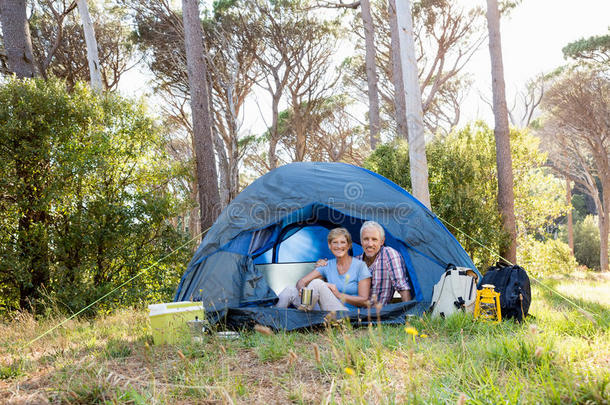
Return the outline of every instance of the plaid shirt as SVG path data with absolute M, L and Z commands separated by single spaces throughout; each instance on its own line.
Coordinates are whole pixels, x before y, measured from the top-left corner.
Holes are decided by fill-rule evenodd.
M 395 291 L 399 291 L 410 290 L 409 284 L 407 280 L 407 273 L 406 266 L 402 257 L 395 249 L 386 246 L 382 246 L 376 258 L 369 268 L 372 275 L 372 282 L 370 294 L 371 299 L 375 295 L 378 303 L 385 304 L 389 303 L 393 296 Z M 364 261 L 364 254 L 355 257 Z

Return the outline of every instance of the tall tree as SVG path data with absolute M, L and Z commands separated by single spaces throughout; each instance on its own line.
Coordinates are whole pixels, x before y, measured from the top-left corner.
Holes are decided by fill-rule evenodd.
M 19 78 L 30 78 L 36 75 L 29 27 L 26 12 L 26 0 L 0 0 L 0 20 L 2 27 L 4 47 L 6 52 L 7 65 L 10 72 L 14 73 Z
M 497 0 L 487 0 L 487 21 L 489 36 L 489 47 L 491 63 L 493 106 L 495 125 L 494 132 L 496 147 L 496 160 L 498 180 L 498 204 L 502 219 L 504 228 L 510 239 L 506 247 L 500 251 L 500 255 L 512 263 L 516 263 L 516 253 L 517 243 L 516 224 L 514 208 L 514 185 L 511 153 L 507 103 L 506 102 L 504 77 L 500 31 L 500 14 Z
M 367 78 L 369 106 L 370 138 L 370 146 L 373 151 L 379 141 L 380 131 L 379 100 L 378 93 L 378 79 L 376 69 L 375 57 L 376 53 L 375 42 L 375 33 L 371 10 L 371 6 L 369 0 L 361 0 L 361 12 L 364 30 L 365 30 L 365 59 Z
M 394 95 L 393 99 L 395 116 L 398 130 L 398 135 L 404 139 L 408 139 L 408 127 L 405 102 L 404 85 L 402 75 L 402 67 L 400 61 L 400 56 L 399 37 L 398 26 L 396 16 L 396 0 L 388 0 L 388 16 L 390 31 L 390 47 L 391 53 L 392 75 L 391 74 L 394 90 Z
M 65 80 L 69 88 L 73 88 L 78 81 L 90 81 L 88 54 L 80 13 L 74 12 L 77 6 L 75 1 L 65 0 L 35 2 L 32 6 L 30 21 L 33 50 L 37 68 L 41 76 L 46 79 L 51 75 Z M 123 74 L 137 64 L 133 57 L 134 53 L 132 30 L 127 21 L 127 12 L 126 8 L 110 7 L 105 3 L 100 7 L 96 7 L 95 3 L 90 3 L 89 7 L 97 44 L 100 74 L 103 88 L 110 91 L 116 89 Z
M 90 75 L 90 82 L 91 86 L 94 90 L 101 91 L 102 89 L 102 80 L 100 70 L 100 65 L 98 51 L 97 42 L 87 3 L 87 0 L 77 0 L 77 4 L 83 28 L 87 50 L 87 57 Z
M 548 151 L 552 167 L 578 185 L 594 200 L 598 215 L 598 226 L 600 233 L 600 264 L 602 271 L 607 271 L 609 266 L 608 251 L 608 239 L 610 227 L 610 73 L 607 67 L 593 69 L 569 70 L 553 84 L 543 99 L 543 108 L 547 113 L 547 119 L 541 131 L 545 147 Z
M 414 196 L 430 209 L 430 197 L 428 185 L 428 167 L 426 155 L 426 146 L 423 119 L 422 101 L 415 52 L 413 32 L 413 21 L 411 13 L 411 5 L 409 0 L 396 0 L 396 13 L 399 36 L 400 58 L 405 97 L 408 128 L 409 152 L 412 190 Z
M 350 3 L 345 3 L 341 0 L 339 2 L 327 1 L 317 1 L 322 7 L 331 8 L 349 8 L 356 9 L 360 6 L 361 12 L 360 14 L 364 30 L 365 48 L 365 67 L 367 88 L 369 119 L 369 130 L 370 136 L 369 143 L 373 151 L 380 140 L 380 132 L 381 128 L 377 69 L 376 64 L 375 27 L 373 20 L 371 5 L 370 0 L 357 0 Z
M 582 39 L 568 44 L 562 50 L 564 57 L 574 59 L 578 61 L 584 61 L 596 63 L 606 63 L 610 62 L 610 28 L 609 33 L 605 35 L 593 36 L 586 39 Z
M 449 0 L 436 0 L 414 3 L 413 12 L 416 59 L 418 64 L 424 124 L 431 133 L 441 131 L 446 134 L 457 124 L 460 116 L 460 104 L 464 91 L 469 85 L 469 80 L 463 73 L 464 68 L 486 37 L 483 9 L 478 7 L 465 7 Z M 376 61 L 379 78 L 378 84 L 380 101 L 381 129 L 390 137 L 399 134 L 407 139 L 407 124 L 397 119 L 404 116 L 404 98 L 396 95 L 402 93 L 403 88 L 400 63 L 398 41 L 398 28 L 396 24 L 394 1 L 373 1 L 373 19 L 376 32 Z M 364 36 L 356 42 L 356 54 L 348 60 L 346 80 L 365 96 L 367 87 L 364 64 Z M 357 35 L 361 30 L 354 30 Z
M 256 15 L 256 25 L 252 28 L 257 30 L 263 50 L 255 55 L 264 79 L 257 84 L 268 93 L 271 99 L 271 123 L 266 134 L 268 148 L 266 153 L 267 169 L 271 170 L 278 166 L 280 162 L 278 147 L 280 140 L 279 116 L 281 104 L 289 91 L 289 86 L 298 91 L 313 92 L 320 90 L 311 86 L 314 75 L 307 73 L 307 69 L 316 69 L 318 78 L 315 78 L 318 83 L 324 82 L 328 74 L 315 65 L 315 60 L 328 59 L 324 45 L 324 36 L 329 43 L 334 43 L 337 20 L 324 20 L 306 10 L 307 1 L 301 2 L 278 2 L 252 1 L 252 10 Z M 289 95 L 292 108 L 300 108 L 300 96 L 295 99 Z M 298 75 L 310 76 L 304 82 Z M 296 88 L 302 86 L 302 91 Z
M 289 152 L 293 157 L 292 161 L 303 161 L 307 155 L 309 136 L 310 121 L 317 110 L 323 109 L 329 98 L 336 89 L 341 74 L 340 70 L 334 77 L 328 72 L 332 72 L 332 61 L 336 48 L 335 26 L 329 25 L 318 25 L 317 29 L 309 30 L 304 33 L 308 39 L 303 45 L 302 51 L 303 55 L 293 66 L 286 87 L 286 99 L 292 115 L 291 123 L 292 131 L 295 136 L 294 151 Z
M 197 0 L 182 0 L 184 36 L 191 100 L 191 108 L 193 124 L 193 141 L 195 154 L 197 179 L 200 209 L 200 219 L 201 229 L 205 230 L 213 224 L 220 212 L 220 199 L 214 151 L 212 140 L 212 121 L 209 108 L 209 98 L 206 68 L 205 51 L 203 44 L 203 35 Z
M 245 101 L 260 78 L 260 70 L 255 57 L 264 50 L 263 42 L 259 37 L 257 17 L 248 7 L 239 7 L 231 3 L 216 3 L 213 15 L 203 21 L 205 47 L 207 51 L 206 60 L 211 102 L 210 109 L 213 116 L 213 136 L 218 168 L 221 202 L 224 207 L 238 194 L 240 186 L 240 166 L 251 139 L 250 134 L 242 126 Z M 167 102 L 162 107 L 163 113 L 171 123 L 177 137 L 192 133 L 191 117 L 187 109 L 190 98 L 185 53 L 175 51 L 176 43 L 180 43 L 183 36 L 182 18 L 166 1 L 152 2 L 144 0 L 135 0 L 130 4 L 135 11 L 137 27 L 137 39 L 148 66 L 154 75 L 155 91 L 161 93 Z M 181 157 L 190 160 L 190 150 Z
M 221 15 L 217 12 L 217 18 L 208 24 L 206 31 L 209 46 L 212 50 L 209 62 L 210 83 L 212 91 L 212 109 L 214 116 L 214 127 L 216 132 L 218 163 L 221 181 L 221 194 L 223 204 L 227 204 L 236 197 L 240 190 L 239 173 L 239 165 L 244 156 L 250 137 L 241 135 L 241 116 L 246 98 L 250 94 L 255 83 L 260 79 L 259 75 L 260 71 L 256 65 L 256 55 L 260 50 L 257 36 L 248 30 L 249 23 L 241 19 L 235 10 L 231 13 L 227 12 Z

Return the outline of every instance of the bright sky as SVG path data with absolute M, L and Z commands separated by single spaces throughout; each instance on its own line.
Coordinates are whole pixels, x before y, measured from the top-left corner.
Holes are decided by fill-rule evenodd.
M 566 44 L 585 37 L 606 34 L 610 25 L 610 0 L 523 0 L 523 2 L 501 21 L 501 35 L 507 97 L 507 103 L 511 105 L 517 92 L 523 90 L 526 82 L 540 73 L 547 73 L 566 63 L 561 50 Z M 491 101 L 491 78 L 488 46 L 486 42 L 472 60 L 467 68 L 473 75 L 473 89 L 465 101 L 461 123 L 474 119 L 480 118 L 492 123 L 493 119 L 490 108 L 481 101 L 479 94 L 483 94 L 487 99 Z M 477 4 L 486 7 L 486 0 L 476 0 Z

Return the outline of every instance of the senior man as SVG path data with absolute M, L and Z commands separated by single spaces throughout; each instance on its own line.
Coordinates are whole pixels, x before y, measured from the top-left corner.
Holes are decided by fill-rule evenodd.
M 382 226 L 378 223 L 374 221 L 365 221 L 360 230 L 360 240 L 363 250 L 363 254 L 355 257 L 365 262 L 369 269 L 372 275 L 372 280 L 369 299 L 378 303 L 385 304 L 389 303 L 393 297 L 396 290 L 399 293 L 402 301 L 409 301 L 413 298 L 411 292 L 407 278 L 407 272 L 404 260 L 396 250 L 388 246 L 384 246 L 385 240 L 385 232 Z M 316 263 L 316 267 L 326 265 L 326 259 L 322 259 Z

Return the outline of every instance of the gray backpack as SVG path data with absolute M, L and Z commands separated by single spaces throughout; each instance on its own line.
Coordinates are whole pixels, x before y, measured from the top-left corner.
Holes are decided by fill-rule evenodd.
M 478 276 L 472 269 L 461 267 L 457 267 L 450 263 L 438 282 L 434 287 L 432 300 L 430 310 L 433 317 L 437 316 L 446 317 L 460 310 L 472 313 L 474 309 L 477 292 L 477 286 Z

